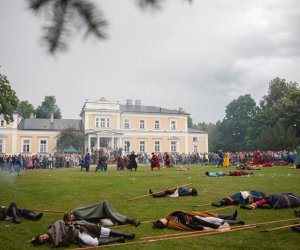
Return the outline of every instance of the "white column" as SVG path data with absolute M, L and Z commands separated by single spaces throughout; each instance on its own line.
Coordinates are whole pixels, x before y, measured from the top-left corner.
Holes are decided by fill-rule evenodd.
M 88 150 L 91 154 L 91 141 L 90 134 L 88 134 Z

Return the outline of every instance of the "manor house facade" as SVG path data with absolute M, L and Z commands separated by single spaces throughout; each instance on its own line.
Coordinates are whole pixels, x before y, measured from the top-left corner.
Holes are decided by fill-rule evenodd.
M 63 130 L 71 127 L 79 130 L 83 130 L 85 135 L 85 142 L 84 149 L 80 149 L 84 153 L 93 149 L 102 147 L 111 148 L 122 148 L 124 153 L 128 153 L 132 151 L 139 153 L 146 152 L 177 152 L 181 153 L 198 152 L 208 152 L 208 137 L 207 133 L 199 130 L 188 128 L 188 113 L 184 112 L 180 107 L 178 110 L 172 110 L 159 107 L 141 105 L 141 101 L 137 100 L 127 100 L 125 105 L 118 102 L 111 102 L 102 97 L 101 99 L 94 101 L 86 101 L 83 106 L 80 115 L 81 119 L 44 119 L 32 118 L 24 119 L 16 114 L 14 116 L 14 122 L 7 124 L 0 114 L 0 153 L 7 154 L 47 154 L 56 152 L 56 145 L 57 135 Z

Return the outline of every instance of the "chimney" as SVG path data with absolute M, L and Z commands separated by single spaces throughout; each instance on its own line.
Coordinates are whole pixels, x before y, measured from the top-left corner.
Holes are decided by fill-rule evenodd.
M 126 102 L 127 107 L 128 106 L 132 106 L 132 100 L 131 99 L 127 99 Z
M 135 106 L 140 107 L 141 105 L 141 100 L 135 100 Z
M 179 107 L 179 113 L 180 113 L 184 112 L 182 107 Z
M 54 116 L 52 112 L 50 119 L 50 122 L 53 123 L 54 123 Z

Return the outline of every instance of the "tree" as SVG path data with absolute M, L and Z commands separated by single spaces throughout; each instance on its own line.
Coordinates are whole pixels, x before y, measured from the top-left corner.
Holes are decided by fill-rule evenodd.
M 189 115 L 187 120 L 188 124 L 188 128 L 193 128 L 193 121 L 191 117 Z
M 296 137 L 296 132 L 295 128 L 290 126 L 287 130 L 284 122 L 280 121 L 278 121 L 275 126 L 269 126 L 265 128 L 262 132 L 260 136 L 257 140 L 257 148 L 261 150 L 269 150 L 278 151 L 283 149 L 290 150 L 294 150 L 298 146 L 300 142 L 299 138 Z
M 45 35 L 44 33 L 43 39 L 51 54 L 54 54 L 58 51 L 62 51 L 67 49 L 66 39 L 72 37 L 73 33 L 77 34 L 79 29 L 80 30 L 84 29 L 85 33 L 85 37 L 92 35 L 101 40 L 107 37 L 104 30 L 107 26 L 107 22 L 103 17 L 102 13 L 96 4 L 88 0 L 51 0 L 53 1 L 45 0 L 27 0 L 29 9 L 36 14 L 43 12 L 47 17 L 51 19 L 52 23 L 44 27 Z M 154 9 L 160 9 L 162 0 L 138 0 L 137 4 L 143 9 L 150 7 Z M 185 0 L 188 2 L 192 2 L 192 0 Z
M 249 122 L 253 116 L 257 113 L 258 109 L 255 102 L 252 97 L 248 93 L 236 99 L 229 103 L 226 107 L 225 113 L 225 117 L 222 122 L 217 123 L 217 130 L 219 134 L 219 138 L 223 145 L 220 144 L 224 150 L 233 151 L 246 150 L 247 148 L 246 140 L 247 130 L 249 126 Z
M 43 100 L 42 105 L 38 106 L 36 113 L 37 118 L 51 118 L 52 113 L 53 114 L 53 118 L 57 119 L 61 119 L 61 112 L 57 105 L 56 104 L 56 98 L 53 96 L 45 96 L 44 101 Z
M 63 130 L 58 134 L 57 139 L 57 145 L 56 143 L 57 151 L 60 152 L 64 152 L 62 151 L 72 146 L 76 149 L 81 151 L 83 149 L 84 145 L 84 132 L 81 130 L 77 130 L 73 128 L 68 128 Z
M 31 104 L 26 100 L 24 101 L 19 102 L 18 107 L 17 105 L 17 110 L 18 114 L 22 116 L 25 119 L 30 117 L 32 113 L 33 115 L 35 112 L 34 106 Z
M 16 111 L 19 100 L 17 96 L 16 97 L 16 92 L 11 88 L 10 83 L 6 76 L 0 73 L 0 114 L 4 115 L 4 120 L 8 123 L 13 121 L 13 113 Z

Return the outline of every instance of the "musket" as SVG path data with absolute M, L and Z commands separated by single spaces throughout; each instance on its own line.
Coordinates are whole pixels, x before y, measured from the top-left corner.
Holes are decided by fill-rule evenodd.
M 300 226 L 300 223 L 296 224 L 294 224 L 285 226 L 277 227 L 263 230 L 260 232 L 269 232 L 283 229 L 290 228 L 296 226 Z

